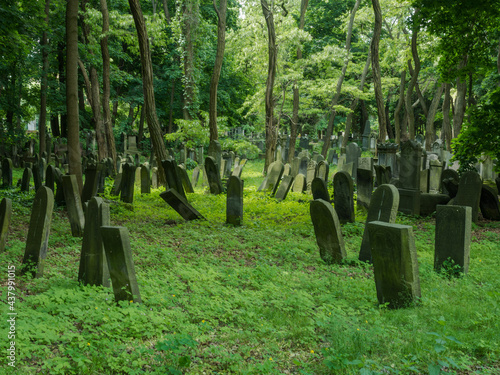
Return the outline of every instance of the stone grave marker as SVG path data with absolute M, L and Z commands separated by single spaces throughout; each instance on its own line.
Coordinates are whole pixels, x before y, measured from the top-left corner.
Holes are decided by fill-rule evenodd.
M 151 185 L 150 170 L 148 165 L 143 164 L 140 169 L 141 173 L 141 177 L 140 182 L 141 180 L 141 194 L 150 194 L 151 192 Z
M 291 172 L 290 173 L 292 177 L 297 177 L 295 176 L 299 173 L 300 159 L 301 158 L 295 157 L 294 157 L 292 161 L 291 170 Z
M 309 159 L 309 157 L 305 156 L 304 156 L 299 159 L 299 164 L 298 173 L 300 173 L 304 175 L 305 176 L 307 176 L 307 170 Z
M 311 191 L 313 196 L 313 200 L 315 200 L 320 199 L 329 203 L 330 203 L 330 197 L 327 186 L 327 182 L 321 178 L 319 177 L 315 177 L 312 182 L 311 185 Z
M 222 193 L 223 191 L 220 175 L 218 171 L 218 166 L 217 166 L 214 158 L 208 155 L 205 159 L 205 166 L 206 174 L 211 195 L 212 194 L 217 195 Z
M 357 175 L 358 182 L 357 183 L 357 208 L 363 208 L 368 209 L 372 195 L 373 187 L 373 174 L 372 170 L 358 168 Z
M 86 170 L 85 175 L 85 180 L 82 192 L 81 200 L 82 198 L 82 203 L 88 202 L 92 197 L 97 195 L 99 178 L 101 173 L 103 173 L 104 168 L 104 164 L 100 163 L 97 164 L 89 165 Z
M 47 253 L 49 235 L 53 209 L 54 205 L 54 196 L 52 190 L 42 185 L 36 193 L 33 203 L 26 243 L 25 252 L 22 263 L 21 274 L 30 274 L 36 278 L 42 277 Z
M 392 224 L 380 221 L 372 221 L 367 224 L 370 239 L 371 251 L 373 260 L 375 280 L 379 304 L 388 304 L 389 308 L 397 308 L 406 307 L 413 303 L 418 301 L 421 296 L 418 268 L 418 263 L 412 227 L 398 224 Z
M 123 170 L 120 185 L 120 200 L 123 202 L 133 204 L 135 181 L 136 176 L 135 171 L 137 167 L 131 163 L 125 163 L 122 168 Z
M 443 164 L 439 161 L 435 161 L 431 160 L 429 163 L 429 170 L 430 168 L 429 177 L 429 192 L 432 193 L 439 193 L 441 190 L 441 177 L 443 170 Z
M 159 167 L 154 166 L 151 170 L 151 188 L 156 189 L 158 189 L 160 185 L 159 183 L 158 168 Z
M 274 196 L 277 190 L 283 174 L 284 168 L 283 162 L 278 161 L 274 161 L 269 167 L 267 177 L 266 185 L 263 189 L 271 192 L 271 196 Z
M 2 161 L 2 171 L 1 175 L 2 179 L 2 187 L 7 188 L 8 188 L 12 187 L 13 183 L 13 164 L 11 159 L 9 158 L 4 158 Z
M 199 180 L 200 172 L 200 168 L 201 167 L 197 166 L 193 169 L 192 176 L 192 186 L 195 187 L 197 186 Z
M 430 183 L 430 170 L 428 169 L 424 169 L 419 172 L 420 174 L 420 192 L 423 193 L 429 193 Z
M 177 165 L 174 160 L 167 159 L 162 161 L 162 166 L 163 166 L 168 187 L 175 190 L 186 200 L 186 197 L 179 171 Z
M 365 262 L 372 262 L 370 239 L 368 232 L 367 225 L 369 222 L 376 221 L 386 222 L 391 224 L 395 223 L 399 201 L 399 191 L 395 186 L 388 184 L 383 184 L 377 188 L 373 194 L 368 210 L 359 257 L 359 260 Z
M 107 263 L 101 235 L 101 227 L 106 226 L 110 226 L 110 215 L 109 204 L 104 202 L 102 198 L 98 197 L 92 197 L 89 202 L 85 214 L 85 224 L 79 270 L 78 281 L 86 285 L 93 285 L 109 287 L 109 271 Z
M 452 179 L 456 181 L 456 185 L 458 189 L 458 185 L 460 178 L 458 172 L 452 169 L 445 169 L 441 174 L 441 179 L 440 184 L 442 188 L 442 192 L 445 194 L 450 194 L 450 193 L 444 185 L 444 180 L 451 178 Z M 456 195 L 456 191 L 455 190 L 455 195 L 452 196 L 452 198 Z
M 307 192 L 310 193 L 311 191 L 311 185 L 316 173 L 316 166 L 317 164 L 313 159 L 309 160 L 307 168 L 306 181 L 307 184 L 306 187 Z
M 310 213 L 314 228 L 317 243 L 320 250 L 320 256 L 325 263 L 330 264 L 340 264 L 346 257 L 346 252 L 340 224 L 337 214 L 329 202 L 320 199 L 316 199 L 310 202 Z
M 136 303 L 141 303 L 141 299 L 133 262 L 128 230 L 124 227 L 101 226 L 100 231 L 105 250 L 108 267 L 116 302 L 123 301 L 133 301 Z
M 160 194 L 160 197 L 168 204 L 177 212 L 187 221 L 201 219 L 205 218 L 193 207 L 188 203 L 186 199 L 179 194 L 175 189 L 168 189 L 168 190 Z
M 64 192 L 64 187 L 62 179 L 62 173 L 59 168 L 55 168 L 55 180 L 56 186 L 55 199 L 54 197 L 55 203 L 59 206 L 65 206 L 66 204 Z
M 334 207 L 339 219 L 340 223 L 355 222 L 355 218 L 353 194 L 353 182 L 351 176 L 347 172 L 343 171 L 339 171 L 334 175 L 333 180 L 333 185 L 334 189 L 333 194 Z
M 329 168 L 329 164 L 325 161 L 323 160 L 318 163 L 316 167 L 315 176 L 316 177 L 322 178 L 324 181 L 328 181 Z
M 121 188 L 122 174 L 123 173 L 118 173 L 115 177 L 114 183 L 111 192 L 112 195 L 116 196 L 120 195 Z
M 226 216 L 226 223 L 236 226 L 240 226 L 242 224 L 243 216 L 243 186 L 244 182 L 240 178 L 236 176 L 230 176 L 227 186 Z
M 141 171 L 142 167 L 140 165 L 136 165 L 135 173 L 134 184 L 134 188 L 136 187 L 140 189 L 141 183 Z
M 374 167 L 376 175 L 376 182 L 377 186 L 380 186 L 384 184 L 389 184 L 391 180 L 391 174 L 390 167 L 383 166 L 379 165 L 374 165 Z
M 0 204 L 0 253 L 4 252 L 5 250 L 8 231 L 11 220 L 12 214 L 12 202 L 10 198 L 3 198 Z
M 449 195 L 445 194 L 429 193 L 420 194 L 420 216 L 428 216 L 435 212 L 437 205 L 444 205 L 448 203 L 451 199 Z
M 285 199 L 291 187 L 294 180 L 293 176 L 287 175 L 283 177 L 275 196 L 276 200 L 279 202 Z
M 284 166 L 283 176 L 290 175 L 291 171 L 291 165 L 287 163 Z
M 20 187 L 21 192 L 29 192 L 30 187 L 30 183 L 32 175 L 32 171 L 30 168 L 26 167 L 23 172 L 22 180 L 21 185 L 21 189 Z
M 500 205 L 497 193 L 494 189 L 488 186 L 483 184 L 482 187 L 480 201 L 480 209 L 482 214 L 484 218 L 489 220 L 500 221 Z
M 55 167 L 52 165 L 48 165 L 47 168 L 46 173 L 45 186 L 49 187 L 53 192 L 55 192 L 56 176 Z
M 353 142 L 347 145 L 346 150 L 346 157 L 345 164 L 353 163 L 352 170 L 352 174 L 351 174 L 355 181 L 357 181 L 357 174 L 356 176 L 358 165 L 358 159 L 361 155 L 361 150 L 357 143 Z
M 293 181 L 292 188 L 291 188 L 293 192 L 299 193 L 303 193 L 305 191 L 306 187 L 306 178 L 303 174 L 299 173 L 295 176 L 295 177 Z
M 472 208 L 472 222 L 476 223 L 478 219 L 480 198 L 481 197 L 482 183 L 481 178 L 477 172 L 473 171 L 470 171 L 463 174 L 460 179 L 457 195 L 454 199 L 454 204 L 461 206 L 468 206 Z
M 73 238 L 74 237 L 82 237 L 83 235 L 85 222 L 82 204 L 79 192 L 77 181 L 75 175 L 63 175 L 62 178 L 63 190 L 68 212 L 68 216 L 70 223 Z
M 420 179 L 421 151 L 421 146 L 416 142 L 410 140 L 402 143 L 401 146 L 401 153 L 400 166 L 399 179 L 402 185 L 403 189 L 420 190 Z
M 185 192 L 188 193 L 194 193 L 194 190 L 185 167 L 182 164 L 177 166 L 179 176 Z

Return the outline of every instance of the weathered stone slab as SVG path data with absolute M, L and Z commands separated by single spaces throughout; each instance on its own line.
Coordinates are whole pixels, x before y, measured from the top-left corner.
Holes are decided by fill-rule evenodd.
M 221 147 L 220 142 L 216 140 L 211 140 L 208 149 L 208 156 L 213 158 L 213 162 L 217 167 L 217 173 L 221 173 L 220 172 L 219 168 L 221 167 L 222 159 L 222 151 Z M 211 193 L 214 194 L 221 194 L 219 193 Z
M 454 265 L 458 266 L 457 271 L 464 273 L 468 272 L 470 254 L 471 228 L 471 217 L 472 211 L 471 207 L 450 205 L 445 206 L 438 205 L 436 211 L 434 269 L 439 272 L 445 263 L 451 261 L 454 263 L 446 265 L 449 267 Z
M 347 144 L 346 151 L 346 158 L 344 166 L 350 163 L 353 163 L 351 173 L 352 178 L 353 176 L 354 181 L 358 181 L 357 180 L 358 158 L 361 157 L 361 149 L 358 145 L 358 144 L 354 142 Z
M 481 196 L 482 182 L 481 178 L 478 173 L 474 171 L 470 171 L 463 174 L 460 179 L 458 191 L 454 203 L 455 205 L 464 206 L 468 206 L 472 208 L 472 222 L 476 223 L 478 220 L 480 198 Z
M 115 177 L 115 178 L 111 192 L 112 195 L 116 196 L 120 195 L 121 188 L 122 174 L 123 173 L 118 173 Z
M 52 165 L 48 165 L 46 171 L 45 175 L 46 177 L 45 182 L 45 186 L 49 187 L 53 192 L 55 192 L 56 174 L 55 170 L 56 168 Z
M 325 160 L 321 161 L 317 164 L 315 173 L 315 177 L 318 177 L 324 180 L 324 181 L 328 181 L 329 167 L 329 165 Z
M 480 209 L 482 214 L 485 219 L 491 220 L 500 221 L 500 205 L 497 193 L 494 189 L 486 185 L 482 185 L 481 195 L 480 200 Z
M 436 160 L 431 160 L 429 163 L 429 170 L 430 168 L 429 177 L 429 192 L 433 193 L 437 193 L 441 191 L 441 176 L 443 172 L 443 165 L 440 161 Z
M 0 204 L 0 253 L 4 252 L 5 250 L 8 231 L 11 220 L 12 214 L 12 202 L 10 198 L 3 198 Z
M 2 187 L 7 188 L 11 188 L 13 185 L 13 164 L 11 159 L 9 158 L 4 158 L 1 165 L 2 167 L 2 171 L 1 175 L 2 179 Z
M 195 187 L 197 186 L 199 180 L 200 172 L 201 171 L 199 166 L 197 166 L 193 169 L 192 176 L 192 186 Z
M 374 167 L 376 175 L 376 180 L 377 186 L 380 186 L 384 184 L 389 184 L 391 180 L 391 174 L 390 167 L 383 166 L 379 165 L 374 165 Z
M 420 170 L 420 192 L 423 193 L 429 193 L 430 183 L 430 169 Z
M 320 257 L 328 264 L 337 264 L 342 262 L 346 257 L 345 247 L 339 220 L 337 215 L 330 203 L 321 199 L 316 199 L 310 202 L 310 213 L 314 228 L 317 243 L 320 250 Z
M 402 184 L 403 189 L 409 189 L 420 190 L 420 173 L 422 149 L 420 145 L 415 141 L 409 140 L 401 143 L 401 153 L 399 175 L 399 179 Z
M 236 226 L 240 226 L 242 222 L 243 218 L 243 188 L 244 182 L 240 178 L 235 176 L 231 176 L 228 181 L 227 188 L 226 215 L 226 223 L 231 224 Z
M 125 163 L 122 168 L 122 175 L 120 185 L 120 200 L 123 202 L 133 204 L 135 185 L 135 172 L 137 167 L 131 163 Z
M 133 301 L 137 303 L 141 303 L 141 298 L 135 272 L 128 230 L 123 227 L 101 226 L 100 231 L 105 250 L 108 267 L 116 302 L 123 301 Z
M 377 188 L 373 194 L 368 210 L 359 257 L 359 261 L 372 262 L 371 248 L 367 225 L 369 222 L 378 221 L 389 223 L 395 223 L 399 201 L 399 191 L 394 185 L 384 184 Z
M 441 183 L 442 183 L 443 193 L 448 194 L 451 198 L 455 198 L 458 192 L 459 182 L 453 178 L 449 178 L 443 179 Z
M 400 197 L 398 211 L 408 215 L 420 215 L 420 198 L 421 194 L 419 190 L 409 189 L 404 189 L 398 188 Z
M 103 173 L 104 168 L 104 164 L 100 163 L 94 165 L 89 165 L 86 170 L 85 175 L 85 181 L 83 186 L 81 200 L 82 198 L 82 203 L 88 202 L 91 198 L 97 195 L 99 179 L 101 173 Z
M 205 159 L 205 169 L 211 195 L 212 194 L 217 195 L 223 192 L 222 184 L 220 179 L 220 175 L 218 171 L 218 167 L 214 158 L 208 155 Z
M 64 175 L 62 177 L 63 189 L 68 212 L 68 216 L 70 223 L 73 238 L 74 237 L 82 237 L 83 235 L 85 222 L 84 215 L 77 182 L 75 175 Z
M 78 281 L 86 285 L 95 285 L 109 287 L 109 272 L 100 230 L 101 226 L 110 226 L 110 215 L 109 204 L 105 203 L 101 197 L 94 197 L 89 200 L 85 215 L 85 225 L 79 269 Z
M 276 193 L 275 197 L 278 202 L 284 200 L 289 192 L 291 187 L 294 180 L 294 179 L 291 175 L 287 175 L 282 178 L 282 179 L 278 189 Z
M 315 177 L 312 182 L 311 185 L 311 190 L 313 197 L 314 200 L 320 199 L 329 203 L 330 203 L 330 195 L 328 191 L 327 182 L 321 178 L 319 177 Z
M 275 161 L 269 166 L 266 181 L 266 185 L 263 189 L 271 192 L 271 196 L 274 196 L 277 190 L 283 174 L 284 168 L 283 163 L 279 161 Z
M 343 171 L 339 171 L 334 175 L 333 180 L 333 185 L 334 189 L 333 194 L 334 207 L 340 221 L 340 223 L 353 222 L 355 221 L 355 217 L 353 193 L 353 182 L 351 176 L 347 172 Z
M 145 165 L 142 165 L 140 170 L 141 172 L 141 177 L 140 182 L 141 180 L 141 194 L 150 194 L 151 192 L 151 183 L 150 170 L 149 166 Z
M 54 203 L 54 196 L 52 190 L 42 185 L 36 193 L 33 203 L 28 232 L 25 251 L 22 264 L 21 274 L 31 274 L 32 277 L 38 278 L 43 276 L 45 261 L 47 253 L 49 235 Z
M 30 168 L 26 167 L 23 172 L 22 180 L 20 190 L 22 192 L 29 192 L 30 187 L 30 183 L 32 175 L 32 171 Z
M 193 207 L 174 189 L 168 189 L 168 190 L 160 194 L 160 197 L 168 204 L 186 220 L 188 221 L 192 220 L 203 219 L 205 218 Z
M 292 191 L 296 193 L 302 193 L 305 191 L 306 187 L 306 178 L 304 174 L 298 173 L 295 177 L 293 181 L 292 187 Z
M 451 199 L 449 195 L 445 194 L 434 194 L 429 193 L 425 194 L 420 194 L 420 209 L 419 216 L 428 216 L 435 212 L 438 205 L 444 205 L 448 203 Z
M 66 205 L 64 193 L 64 188 L 62 178 L 62 173 L 59 168 L 55 168 L 55 186 L 56 184 L 55 199 L 54 197 L 55 202 L 58 206 L 62 206 Z
M 162 161 L 162 165 L 164 169 L 168 188 L 175 189 L 185 200 L 186 198 L 185 193 L 178 168 L 175 160 L 166 159 Z
M 178 168 L 178 173 L 185 192 L 188 193 L 194 193 L 194 190 L 185 167 L 182 164 L 177 166 Z
M 406 307 L 415 302 L 421 297 L 418 269 L 418 264 L 413 232 L 412 226 L 408 226 L 377 221 L 374 221 L 367 224 L 370 242 L 374 268 L 374 274 L 379 304 L 387 304 L 391 308 L 397 308 Z
M 368 209 L 370 202 L 373 190 L 373 174 L 372 170 L 358 168 L 357 175 L 357 205 L 358 209 L 361 208 Z

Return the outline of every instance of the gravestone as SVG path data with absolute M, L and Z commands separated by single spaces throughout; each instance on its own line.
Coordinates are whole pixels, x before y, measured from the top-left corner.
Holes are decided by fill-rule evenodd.
M 92 197 L 96 196 L 98 190 L 98 186 L 100 175 L 104 169 L 104 164 L 98 163 L 99 164 L 89 165 L 85 172 L 85 180 L 82 192 L 81 200 L 82 198 L 82 203 L 88 202 Z
M 370 222 L 375 221 L 379 221 L 394 224 L 396 219 L 398 206 L 399 206 L 399 194 L 398 190 L 394 185 L 385 184 L 378 187 L 373 194 L 368 210 L 359 257 L 359 260 L 365 262 L 372 262 L 371 248 L 367 225 Z
M 330 197 L 327 186 L 327 182 L 321 178 L 319 177 L 315 177 L 312 182 L 311 185 L 311 191 L 313 196 L 313 200 L 315 200 L 320 199 L 329 203 L 330 203 Z
M 329 165 L 333 165 L 334 159 L 334 158 L 336 155 L 336 150 L 334 149 L 329 149 L 328 152 L 327 157 L 327 161 Z
M 420 192 L 423 193 L 429 193 L 430 175 L 430 171 L 429 169 L 425 169 L 420 171 Z
M 219 168 L 221 167 L 222 153 L 221 145 L 220 145 L 219 141 L 215 140 L 211 140 L 208 149 L 208 156 L 212 157 L 215 165 L 217 166 L 217 170 L 218 174 L 220 172 Z
M 287 198 L 286 197 L 291 187 L 294 180 L 293 176 L 287 175 L 283 177 L 275 196 L 275 197 L 278 202 L 283 200 Z
M 284 169 L 283 163 L 279 161 L 275 161 L 269 166 L 266 180 L 266 184 L 264 190 L 271 192 L 271 196 L 275 195 L 282 177 Z
M 441 182 L 443 190 L 448 195 L 452 198 L 456 197 L 458 190 L 459 182 L 453 178 L 446 178 L 448 179 L 443 179 Z
M 134 197 L 135 175 L 135 171 L 137 167 L 131 163 L 125 163 L 122 168 L 123 170 L 120 185 L 120 200 L 123 202 L 132 204 Z
M 441 177 L 443 170 L 443 165 L 440 161 L 436 161 L 432 160 L 429 163 L 429 170 L 430 168 L 429 177 L 429 192 L 432 193 L 437 193 L 441 191 Z
M 4 158 L 2 161 L 2 171 L 1 175 L 2 179 L 2 187 L 5 188 L 11 188 L 13 184 L 13 164 L 11 159 L 9 158 Z
M 317 165 L 315 161 L 311 159 L 312 160 L 309 160 L 307 168 L 306 181 L 307 184 L 306 187 L 307 192 L 309 193 L 311 192 L 311 188 L 312 180 L 314 179 L 316 171 L 316 165 Z
M 235 176 L 231 176 L 228 181 L 227 188 L 226 215 L 226 223 L 231 224 L 235 226 L 240 226 L 242 222 L 243 216 L 243 182 L 240 178 Z
M 478 173 L 474 171 L 470 171 L 465 173 L 461 176 L 460 180 L 457 194 L 454 200 L 454 205 L 463 206 L 468 206 L 472 208 L 471 216 L 472 222 L 476 223 L 478 220 L 480 197 L 481 197 L 482 183 L 481 179 Z
M 420 209 L 419 216 L 428 216 L 435 212 L 438 205 L 443 205 L 448 204 L 451 198 L 446 194 L 426 193 L 424 194 L 420 194 Z
M 136 303 L 141 303 L 141 299 L 133 262 L 129 236 L 127 229 L 123 227 L 101 226 L 100 231 L 104 246 L 108 267 L 116 302 L 123 301 L 132 301 Z
M 303 174 L 299 173 L 298 173 L 294 179 L 293 182 L 292 187 L 292 191 L 296 193 L 302 193 L 305 191 L 306 187 L 306 178 Z
M 413 231 L 412 227 L 398 224 L 392 224 L 380 221 L 372 221 L 367 224 L 374 268 L 374 273 L 377 292 L 377 296 L 379 304 L 388 304 L 388 308 L 396 308 L 407 307 L 412 303 L 417 301 L 421 296 L 418 268 L 417 254 L 415 246 Z
M 421 151 L 421 146 L 416 142 L 409 140 L 401 144 L 401 153 L 399 177 L 403 189 L 409 189 L 416 190 L 420 189 L 420 179 Z
M 345 162 L 346 164 L 353 163 L 352 168 L 352 174 L 351 174 L 354 179 L 354 181 L 357 181 L 357 174 L 356 176 L 358 165 L 358 158 L 361 157 L 361 150 L 357 143 L 353 142 L 347 145 L 346 150 L 346 158 Z
M 206 175 L 208 182 L 210 193 L 215 195 L 222 194 L 223 190 L 217 165 L 215 159 L 208 155 L 205 159 L 205 167 Z
M 383 166 L 390 167 L 393 176 L 398 178 L 399 174 L 399 170 L 397 167 L 397 157 L 396 153 L 398 149 L 398 144 L 388 143 L 381 144 L 380 142 L 377 146 L 378 164 Z
M 358 182 L 357 183 L 357 208 L 363 208 L 368 209 L 370 202 L 372 194 L 373 188 L 373 174 L 372 170 L 358 168 L 357 175 Z
M 448 265 L 450 266 L 455 265 L 459 267 L 458 271 L 465 274 L 468 272 L 470 252 L 471 232 L 471 217 L 472 211 L 471 207 L 450 205 L 438 205 L 436 211 L 434 269 L 439 272 L 445 263 L 450 261 L 454 262 Z
M 10 198 L 3 198 L 0 204 L 0 253 L 4 252 L 5 250 L 8 231 L 11 220 L 12 214 L 12 202 Z
M 176 190 L 185 200 L 186 196 L 178 168 L 177 164 L 176 164 L 175 160 L 171 159 L 167 159 L 162 161 L 162 165 L 164 170 L 168 188 Z
M 376 175 L 376 182 L 377 186 L 380 186 L 384 184 L 389 184 L 391 180 L 391 174 L 390 167 L 383 166 L 379 165 L 374 165 L 374 167 Z
M 355 222 L 355 218 L 353 194 L 353 182 L 351 176 L 347 172 L 343 171 L 338 171 L 334 176 L 333 181 L 333 185 L 334 189 L 333 194 L 334 207 L 339 219 L 340 223 Z
M 85 285 L 93 285 L 109 287 L 109 271 L 107 263 L 101 235 L 101 227 L 106 226 L 110 226 L 110 213 L 109 204 L 104 202 L 102 198 L 98 197 L 92 197 L 89 202 L 85 214 L 85 224 L 79 268 L 78 281 Z
M 56 173 L 55 170 L 56 168 L 52 165 L 48 165 L 47 168 L 46 173 L 45 186 L 49 187 L 55 194 Z
M 145 165 L 142 165 L 140 170 L 141 172 L 141 180 L 140 178 L 141 184 L 141 194 L 150 194 L 151 192 L 151 184 L 150 171 L 149 166 Z
M 299 159 L 299 164 L 298 173 L 300 173 L 304 175 L 305 176 L 307 176 L 307 170 L 309 159 L 307 156 L 304 156 Z
M 35 191 L 39 191 L 38 190 L 43 184 L 41 175 L 40 170 L 36 164 L 35 164 L 32 170 L 34 183 Z
M 53 209 L 54 205 L 54 196 L 52 190 L 42 185 L 36 194 L 33 203 L 26 243 L 25 252 L 22 263 L 21 274 L 23 275 L 29 273 L 33 277 L 38 278 L 43 276 L 45 261 L 47 253 L 49 235 Z
M 291 169 L 291 165 L 288 163 L 287 162 L 284 166 L 283 176 L 285 176 L 290 175 Z
M 328 181 L 329 167 L 329 165 L 325 160 L 321 161 L 317 164 L 315 173 L 315 177 L 318 177 L 324 180 L 324 181 Z
M 186 199 L 179 194 L 175 189 L 168 189 L 168 190 L 160 194 L 160 197 L 168 204 L 177 212 L 187 221 L 199 219 L 204 219 L 204 217 L 193 207 L 188 203 Z
M 374 163 L 373 158 L 369 157 L 359 157 L 358 160 L 358 169 L 370 170 L 373 174 L 373 167 Z
M 294 157 L 292 161 L 291 169 L 290 174 L 292 177 L 296 177 L 299 172 L 299 170 L 301 159 L 297 157 Z
M 450 178 L 456 181 L 457 185 L 457 187 L 460 179 L 460 178 L 458 174 L 455 170 L 451 169 L 444 169 L 446 170 L 442 171 L 440 179 L 441 179 L 440 184 L 442 188 L 442 192 L 445 194 L 449 194 L 449 192 L 445 186 L 443 185 L 443 181 Z M 452 198 L 457 194 L 455 192 L 455 194 Z
M 122 174 L 123 173 L 118 173 L 115 177 L 114 183 L 111 192 L 112 195 L 116 196 L 120 195 L 121 188 Z
M 63 176 L 59 168 L 55 168 L 55 183 L 56 187 L 55 198 L 54 197 L 55 203 L 59 206 L 64 206 L 66 205 L 64 193 L 64 188 L 63 184 L 62 177 Z
M 195 187 L 197 186 L 199 179 L 200 172 L 200 168 L 201 167 L 197 166 L 193 169 L 192 176 L 192 186 Z
M 182 164 L 177 166 L 179 176 L 185 192 L 188 193 L 194 193 L 194 190 L 185 167 Z
M 80 197 L 77 180 L 75 175 L 64 175 L 62 177 L 63 189 L 68 212 L 68 216 L 70 223 L 73 238 L 74 237 L 82 237 L 83 235 L 85 222 L 81 199 Z
M 320 250 L 320 256 L 325 263 L 330 264 L 340 264 L 346 257 L 346 252 L 340 224 L 337 214 L 329 202 L 320 199 L 316 199 L 310 202 L 310 213 L 314 228 L 317 243 Z
M 500 221 L 500 205 L 497 193 L 494 189 L 486 185 L 482 185 L 481 195 L 480 200 L 480 209 L 482 214 L 484 218 L 489 220 Z
M 140 189 L 141 183 L 141 171 L 142 167 L 139 165 L 134 165 L 136 166 L 135 173 L 134 184 L 134 188 L 136 187 Z
M 23 192 L 29 192 L 30 187 L 30 183 L 32 175 L 32 170 L 29 168 L 25 168 L 23 172 L 22 180 L 21 185 L 20 191 Z

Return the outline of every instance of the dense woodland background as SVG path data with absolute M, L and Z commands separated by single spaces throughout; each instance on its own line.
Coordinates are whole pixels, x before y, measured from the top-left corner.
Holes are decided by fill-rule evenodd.
M 455 138 L 455 155 L 465 169 L 485 154 L 499 159 L 500 5 L 497 0 L 411 1 L 375 0 L 371 1 L 245 0 L 167 0 L 150 2 L 134 0 L 67 1 L 51 0 L 34 2 L 1 0 L 0 5 L 0 55 L 0 144 L 22 146 L 28 136 L 25 131 L 28 121 L 38 122 L 39 150 L 45 150 L 46 134 L 69 143 L 70 174 L 82 175 L 77 145 L 86 131 L 96 131 L 99 157 L 115 157 L 121 133 L 136 133 L 145 150 L 153 148 L 157 158 L 165 158 L 165 133 L 169 142 L 188 138 L 205 145 L 231 128 L 240 127 L 248 133 L 262 134 L 266 141 L 266 167 L 272 160 L 278 134 L 290 134 L 293 142 L 299 134 L 322 139 L 324 156 L 330 146 L 330 135 L 343 131 L 350 135 L 362 134 L 368 119 L 381 143 L 389 139 L 396 143 L 423 133 L 429 147 L 438 135 L 450 151 Z

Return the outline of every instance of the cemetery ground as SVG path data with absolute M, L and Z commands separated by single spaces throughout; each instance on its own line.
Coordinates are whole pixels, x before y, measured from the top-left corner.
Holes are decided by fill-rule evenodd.
M 16 274 L 16 368 L 10 368 L 5 354 L 9 347 L 7 319 L 7 267 L 12 264 L 19 271 L 24 252 L 34 192 L 20 193 L 18 188 L 0 192 L 13 200 L 12 219 L 5 252 L 0 254 L 0 285 L 2 308 L 0 374 L 181 374 L 481 374 L 500 374 L 500 223 L 483 220 L 473 225 L 469 273 L 462 277 L 450 277 L 451 269 L 438 275 L 433 269 L 434 253 L 435 217 L 414 217 L 398 214 L 396 223 L 412 226 L 415 234 L 422 296 L 418 304 L 397 310 L 378 305 L 372 266 L 357 261 L 367 214 L 357 211 L 355 222 L 341 225 L 348 259 L 342 265 L 327 265 L 321 260 L 309 212 L 310 195 L 290 192 L 285 200 L 279 203 L 265 193 L 256 191 L 262 180 L 263 162 L 250 161 L 243 170 L 244 190 L 243 226 L 226 226 L 226 196 L 205 194 L 206 187 L 197 187 L 187 200 L 207 219 L 186 222 L 160 198 L 161 188 L 142 196 L 137 186 L 133 204 L 127 204 L 110 195 L 112 181 L 107 182 L 104 199 L 111 203 L 111 225 L 128 227 L 142 303 L 115 302 L 112 289 L 79 285 L 77 281 L 82 239 L 73 237 L 65 208 L 54 208 L 43 278 L 32 279 Z M 15 169 L 14 181 L 22 177 L 22 169 Z

